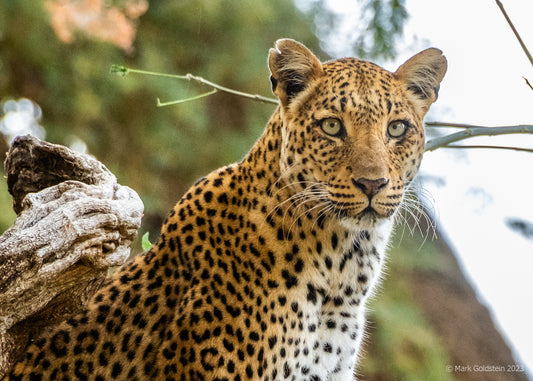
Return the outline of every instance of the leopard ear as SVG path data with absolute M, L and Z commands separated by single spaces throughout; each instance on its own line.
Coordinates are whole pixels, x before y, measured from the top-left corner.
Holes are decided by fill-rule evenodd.
M 395 73 L 396 77 L 405 84 L 408 95 L 422 117 L 426 114 L 430 106 L 437 98 L 440 84 L 447 70 L 447 60 L 443 55 L 441 50 L 434 48 L 429 48 L 417 54 L 401 65 Z
M 308 49 L 300 43 L 290 39 L 281 39 L 276 42 L 275 47 L 270 49 L 268 61 L 271 75 L 272 90 L 279 98 L 283 106 L 287 106 L 293 98 L 305 89 L 313 79 L 323 75 L 323 70 L 322 65 L 317 57 Z

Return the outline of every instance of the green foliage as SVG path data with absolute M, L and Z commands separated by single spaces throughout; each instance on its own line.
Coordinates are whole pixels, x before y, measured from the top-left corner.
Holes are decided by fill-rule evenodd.
M 144 251 L 148 251 L 152 246 L 152 244 L 149 239 L 149 232 L 146 232 L 142 237 L 141 244 L 142 248 Z
M 10 195 L 7 190 L 7 185 L 5 179 L 2 178 L 0 182 L 0 232 L 4 231 L 12 225 L 15 219 L 15 214 L 11 208 L 12 200 Z
M 357 0 L 361 14 L 357 18 L 352 15 L 344 17 L 329 9 L 327 0 L 300 0 L 302 7 L 314 18 L 317 34 L 326 44 L 330 44 L 341 39 L 344 54 L 376 60 L 395 58 L 397 41 L 402 37 L 404 24 L 409 16 L 405 5 L 405 0 Z
M 371 38 L 364 34 L 359 37 L 357 41 L 357 54 L 364 55 L 374 58 L 379 57 L 390 58 L 394 57 L 396 51 L 395 46 L 398 38 L 402 36 L 403 30 L 403 26 L 408 16 L 405 6 L 405 0 L 366 0 L 364 3 L 364 18 L 367 20 Z

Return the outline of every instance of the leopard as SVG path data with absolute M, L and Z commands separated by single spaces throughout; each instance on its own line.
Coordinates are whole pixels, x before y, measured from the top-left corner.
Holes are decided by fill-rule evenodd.
M 279 102 L 261 136 L 242 160 L 216 170 L 196 182 L 177 203 L 163 222 L 159 238 L 150 249 L 118 269 L 95 294 L 84 311 L 34 338 L 6 376 L 5 380 L 264 380 L 355 380 L 365 331 L 365 308 L 382 276 L 388 242 L 407 192 L 417 173 L 425 149 L 424 116 L 436 98 L 448 65 L 441 50 L 431 47 L 411 57 L 393 73 L 369 61 L 346 57 L 322 63 L 310 49 L 293 39 L 279 39 L 268 53 L 271 87 Z

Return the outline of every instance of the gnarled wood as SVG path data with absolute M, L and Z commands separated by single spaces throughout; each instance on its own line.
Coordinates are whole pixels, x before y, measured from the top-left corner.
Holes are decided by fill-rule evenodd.
M 5 163 L 9 191 L 13 196 L 13 207 L 18 216 L 13 226 L 0 236 L 0 377 L 6 372 L 16 355 L 26 346 L 28 339 L 47 327 L 55 324 L 81 309 L 102 283 L 110 267 L 123 264 L 129 256 L 131 243 L 136 236 L 141 220 L 143 209 L 142 201 L 132 189 L 118 184 L 115 177 L 105 166 L 89 155 L 77 153 L 65 147 L 44 142 L 30 136 L 16 138 L 10 150 Z

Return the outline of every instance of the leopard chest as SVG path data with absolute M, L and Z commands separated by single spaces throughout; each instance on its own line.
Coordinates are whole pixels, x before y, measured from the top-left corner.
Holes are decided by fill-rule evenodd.
M 357 234 L 356 239 L 352 237 L 341 245 L 339 250 L 328 249 L 317 254 L 312 265 L 302 273 L 297 286 L 277 296 L 275 311 L 271 311 L 269 333 L 267 339 L 269 349 L 266 363 L 265 380 L 287 379 L 300 380 L 352 380 L 358 353 L 364 332 L 364 319 L 365 303 L 379 275 L 382 264 L 382 243 L 375 240 L 368 232 Z

